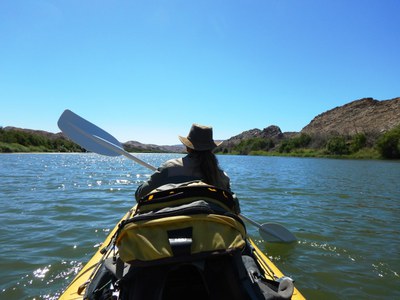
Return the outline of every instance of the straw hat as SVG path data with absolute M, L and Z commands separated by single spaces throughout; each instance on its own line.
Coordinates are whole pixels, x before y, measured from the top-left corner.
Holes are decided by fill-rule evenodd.
M 213 129 L 209 126 L 205 126 L 197 124 L 193 124 L 187 137 L 179 136 L 180 141 L 187 147 L 197 151 L 201 151 L 212 150 L 221 144 L 221 142 L 216 143 L 213 139 Z

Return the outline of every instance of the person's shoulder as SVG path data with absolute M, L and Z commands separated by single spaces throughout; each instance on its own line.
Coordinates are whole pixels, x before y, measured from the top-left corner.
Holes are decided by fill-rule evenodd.
M 182 165 L 182 158 L 175 158 L 177 159 L 172 159 L 167 161 L 163 163 L 162 168 L 167 168 L 171 167 L 180 166 Z

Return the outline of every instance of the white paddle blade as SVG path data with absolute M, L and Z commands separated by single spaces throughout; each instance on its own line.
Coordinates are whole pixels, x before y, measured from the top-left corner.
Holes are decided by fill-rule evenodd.
M 111 135 L 105 131 L 69 110 L 65 110 L 58 120 L 58 126 L 65 135 L 73 141 L 82 147 L 89 151 L 108 156 L 117 156 L 122 154 L 106 147 L 99 147 L 98 138 L 102 139 L 122 149 L 123 148 L 119 141 Z
M 106 156 L 116 156 L 123 155 L 149 169 L 154 171 L 157 169 L 153 166 L 148 164 L 124 150 L 119 141 L 107 132 L 86 120 L 69 110 L 65 110 L 59 119 L 58 124 L 59 127 L 66 136 L 79 145 L 89 151 Z
M 272 242 L 280 242 L 289 243 L 293 242 L 297 240 L 295 236 L 287 229 L 283 226 L 279 224 L 275 223 L 263 223 L 259 228 L 259 232 L 261 236 L 265 241 Z

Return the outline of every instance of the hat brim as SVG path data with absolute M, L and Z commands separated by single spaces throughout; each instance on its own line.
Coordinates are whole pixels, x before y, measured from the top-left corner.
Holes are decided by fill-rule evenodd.
M 194 150 L 199 151 L 213 150 L 214 149 L 220 145 L 223 143 L 221 142 L 217 142 L 213 141 L 212 143 L 202 144 L 198 143 L 194 144 L 187 138 L 182 136 L 178 136 L 181 142 L 187 147 Z

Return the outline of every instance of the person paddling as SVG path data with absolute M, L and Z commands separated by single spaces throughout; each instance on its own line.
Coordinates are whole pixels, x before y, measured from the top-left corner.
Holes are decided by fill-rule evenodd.
M 186 146 L 187 155 L 181 158 L 173 159 L 167 161 L 160 166 L 151 176 L 149 180 L 140 185 L 136 190 L 135 197 L 137 201 L 144 196 L 160 186 L 167 184 L 175 184 L 199 180 L 207 184 L 226 190 L 230 192 L 230 177 L 220 168 L 216 155 L 211 151 L 221 144 L 213 140 L 213 131 L 212 127 L 197 124 L 193 124 L 187 137 L 179 136 L 180 141 Z

